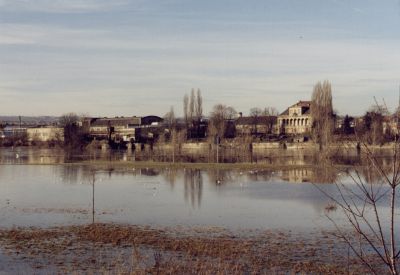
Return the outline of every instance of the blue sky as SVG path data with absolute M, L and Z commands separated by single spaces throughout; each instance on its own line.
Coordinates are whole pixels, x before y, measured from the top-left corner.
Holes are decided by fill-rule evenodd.
M 310 99 L 313 85 L 318 81 L 328 79 L 332 84 L 335 109 L 341 114 L 361 114 L 374 103 L 373 96 L 380 100 L 384 99 L 392 110 L 398 102 L 400 79 L 400 0 L 215 0 L 211 1 L 173 0 L 0 0 L 0 115 L 59 115 L 69 111 L 97 116 L 165 114 L 173 105 L 177 114 L 182 114 L 182 96 L 193 88 L 200 88 L 203 94 L 205 114 L 209 112 L 214 104 L 223 103 L 247 114 L 250 108 L 273 106 L 280 111 L 299 100 Z

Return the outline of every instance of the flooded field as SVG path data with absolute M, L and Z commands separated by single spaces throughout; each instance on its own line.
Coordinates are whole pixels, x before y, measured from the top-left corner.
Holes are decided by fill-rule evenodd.
M 217 171 L 154 169 L 150 168 L 136 169 L 129 171 L 102 170 L 93 172 L 89 167 L 76 165 L 1 165 L 0 170 L 1 205 L 0 218 L 1 226 L 46 226 L 79 224 L 92 222 L 92 209 L 94 201 L 94 221 L 99 222 L 114 222 L 132 224 L 172 226 L 181 225 L 207 225 L 228 227 L 233 229 L 244 228 L 290 228 L 305 229 L 318 228 L 325 224 L 324 210 L 329 201 L 311 183 L 295 182 L 288 182 L 291 173 L 306 176 L 311 172 L 306 169 L 302 170 L 280 172 L 246 171 Z M 324 185 L 328 189 L 334 186 Z
M 141 263 L 143 270 L 156 265 L 156 253 L 177 260 L 177 265 L 165 266 L 166 270 L 186 270 L 196 255 L 204 255 L 203 261 L 222 247 L 228 247 L 226 252 L 234 259 L 237 252 L 249 248 L 249 242 L 260 248 L 248 250 L 247 260 L 262 270 L 287 264 L 290 270 L 297 270 L 296 263 L 303 260 L 300 271 L 316 271 L 331 270 L 330 263 L 320 257 L 313 258 L 316 252 L 340 256 L 347 251 L 344 244 L 333 246 L 336 240 L 325 232 L 332 232 L 336 229 L 326 216 L 328 212 L 338 225 L 346 228 L 346 222 L 340 211 L 335 210 L 330 199 L 322 192 L 339 196 L 334 182 L 352 182 L 351 177 L 342 171 L 350 168 L 332 168 L 301 167 L 282 169 L 245 168 L 221 169 L 217 167 L 197 168 L 113 166 L 113 161 L 131 162 L 123 153 L 106 156 L 109 161 L 106 166 L 91 165 L 87 155 L 78 156 L 86 162 L 66 163 L 66 157 L 63 152 L 51 150 L 36 150 L 18 151 L 7 149 L 0 152 L 0 244 L 0 269 L 10 273 L 17 271 L 9 266 L 24 266 L 21 271 L 38 270 L 45 272 L 58 271 L 89 270 L 96 271 L 107 265 L 106 270 L 113 270 L 115 266 L 110 264 L 117 256 L 127 259 L 132 256 L 135 245 L 139 245 L 139 254 L 145 254 L 148 259 Z M 294 246 L 305 253 L 293 254 L 287 262 L 277 254 L 276 262 L 267 264 L 256 255 L 261 253 L 274 254 L 272 247 L 280 248 L 289 253 Z M 380 178 L 370 169 L 360 167 L 359 174 L 365 181 L 378 182 Z M 93 252 L 89 247 L 97 247 L 103 254 L 104 265 L 98 262 L 92 265 L 87 263 Z M 221 261 L 223 273 L 236 270 L 247 271 L 248 263 L 242 266 L 231 265 L 229 259 Z M 182 253 L 189 257 L 184 266 L 180 266 Z M 307 264 L 310 259 L 321 263 L 316 266 Z M 49 260 L 53 254 L 58 257 L 56 262 Z M 383 204 L 378 211 L 388 211 Z M 204 266 L 199 266 L 196 272 L 201 272 Z M 334 262 L 338 267 L 344 263 Z M 192 256 L 193 250 L 200 249 Z M 191 244 L 199 244 L 195 249 Z M 74 267 L 74 261 L 80 262 Z M 141 241 L 136 238 L 137 233 Z
M 329 228 L 331 224 L 326 217 L 326 210 L 331 200 L 319 190 L 338 196 L 334 182 L 351 182 L 352 180 L 339 168 L 330 167 L 322 169 L 307 166 L 283 169 L 203 169 L 159 167 L 155 168 L 151 166 L 138 168 L 132 167 L 113 167 L 113 160 L 130 163 L 124 152 L 101 156 L 102 152 L 91 155 L 74 155 L 86 161 L 91 157 L 110 160 L 106 168 L 94 167 L 87 163 L 81 164 L 77 162 L 70 164 L 65 162 L 68 156 L 64 152 L 50 149 L 39 150 L 18 148 L 18 150 L 4 149 L 0 151 L 0 221 L 1 227 L 24 226 L 50 227 L 57 225 L 67 225 L 84 224 L 90 222 L 114 222 L 126 224 L 164 226 L 219 226 L 231 229 L 292 229 L 309 231 L 313 229 Z M 378 176 L 370 169 L 361 168 L 359 172 L 366 181 L 379 181 Z

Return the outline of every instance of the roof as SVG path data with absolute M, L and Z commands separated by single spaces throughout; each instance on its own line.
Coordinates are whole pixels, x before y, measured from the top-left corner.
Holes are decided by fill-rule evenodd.
M 236 120 L 236 124 L 239 125 L 251 125 L 258 124 L 256 125 L 264 124 L 272 122 L 270 121 L 274 122 L 277 120 L 277 116 L 260 116 L 254 117 L 248 116 L 250 117 L 240 117 Z
M 122 117 L 118 117 L 114 118 L 98 118 L 93 121 L 92 120 L 91 126 L 116 126 L 135 125 L 140 125 L 141 121 L 142 120 L 138 117 L 126 117 L 128 118 Z
M 310 107 L 311 105 L 311 101 L 301 101 L 301 100 L 292 106 L 290 107 Z
M 289 109 L 295 107 L 309 108 L 303 113 L 306 114 L 310 114 L 311 101 L 301 101 L 301 100 L 286 109 L 285 111 L 280 114 L 281 116 L 284 115 L 289 115 Z
M 151 115 L 150 116 L 146 116 L 141 118 L 141 124 L 144 125 L 150 125 L 155 122 L 162 122 L 163 120 L 162 118 L 157 116 Z

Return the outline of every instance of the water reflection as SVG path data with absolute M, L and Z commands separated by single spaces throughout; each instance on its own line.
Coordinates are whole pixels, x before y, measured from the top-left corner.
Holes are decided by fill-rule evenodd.
M 315 174 L 311 169 L 306 168 L 303 168 L 299 169 L 295 169 L 287 170 L 282 172 L 282 176 L 281 178 L 286 181 L 296 183 L 309 182 L 313 182 L 313 178 Z
M 98 161 L 113 162 L 111 161 L 133 162 L 138 160 L 137 155 L 134 151 L 118 151 L 96 150 L 89 150 L 81 152 L 71 152 L 60 149 L 45 149 L 30 147 L 18 147 L 14 148 L 0 148 L 0 164 L 50 164 L 67 163 L 96 160 Z M 365 154 L 345 151 L 341 152 L 336 152 L 328 157 L 322 156 L 319 152 L 303 150 L 291 151 L 280 149 L 272 151 L 267 154 L 254 155 L 252 159 L 253 163 L 264 163 L 278 167 L 282 167 L 286 165 L 297 166 L 321 165 L 325 162 L 330 166 L 333 164 L 339 165 L 356 166 L 368 166 L 368 160 Z M 392 162 L 391 153 L 383 153 L 379 151 L 376 155 L 378 162 L 384 166 L 390 166 Z M 162 161 L 164 159 L 159 159 L 155 158 L 146 160 Z M 206 158 L 201 160 L 207 162 Z
M 252 181 L 269 181 L 276 175 L 276 173 L 268 170 L 266 171 L 260 170 L 262 171 L 249 171 L 247 174 L 248 179 Z M 278 175 L 280 175 L 281 179 L 283 179 L 283 172 L 280 174 L 277 174 Z
M 163 173 L 162 174 L 164 181 L 170 184 L 171 188 L 172 190 L 177 180 L 178 175 L 178 170 L 176 169 L 165 169 Z
M 247 170 L 207 169 L 134 168 L 118 169 L 111 168 L 93 171 L 90 165 L 65 164 L 66 155 L 55 150 L 28 150 L 23 151 L 13 150 L 0 150 L 0 170 L 0 219 L 2 225 L 51 225 L 99 222 L 118 222 L 140 224 L 160 224 L 164 225 L 193 224 L 219 225 L 233 227 L 242 226 L 254 228 L 265 227 L 302 227 L 307 228 L 325 222 L 324 209 L 329 200 L 310 183 L 321 183 L 322 188 L 330 192 L 337 192 L 332 182 L 351 181 L 347 174 L 359 176 L 368 183 L 378 183 L 382 177 L 362 155 L 358 160 L 359 166 L 334 166 L 330 163 L 320 163 L 319 168 L 314 166 L 291 169 L 284 168 L 273 170 L 257 169 Z M 81 159 L 96 158 L 114 158 L 129 161 L 129 155 L 120 154 L 110 155 L 103 152 L 102 155 L 80 156 Z M 393 165 L 389 158 L 379 157 L 376 162 L 388 173 Z M 29 163 L 65 163 L 62 165 L 22 165 Z M 302 156 L 298 163 L 310 161 L 307 157 Z
M 85 173 L 81 172 L 84 170 L 84 167 L 77 167 L 66 165 L 61 167 L 63 168 L 61 169 L 60 170 L 60 176 L 63 182 L 63 183 L 70 184 L 74 184 L 76 183 L 85 181 L 87 177 L 85 177 Z M 80 178 L 81 176 L 82 178 L 82 179 Z
M 90 166 L 73 164 L 56 166 L 38 165 L 0 165 L 0 186 L 2 190 L 0 197 L 0 219 L 3 225 L 49 225 L 99 222 L 118 222 L 140 224 L 160 224 L 164 225 L 193 224 L 219 225 L 233 227 L 241 226 L 254 228 L 263 227 L 301 227 L 308 228 L 325 222 L 324 209 L 329 200 L 309 182 L 325 183 L 340 180 L 349 180 L 345 173 L 340 173 L 335 169 L 318 169 L 306 168 L 274 171 L 264 170 L 242 171 L 238 170 L 160 169 L 120 169 L 92 170 Z M 360 169 L 360 176 L 368 180 L 377 178 L 372 169 Z M 331 192 L 335 192 L 335 186 L 331 184 L 322 184 L 323 188 Z
M 52 149 L 39 149 L 27 147 L 20 147 L 16 148 L 0 148 L 0 163 L 5 164 L 31 164 L 29 163 L 39 164 L 62 163 L 65 158 L 64 151 L 60 150 Z
M 150 176 L 157 176 L 161 173 L 160 172 L 158 169 L 150 168 L 143 168 L 145 169 L 140 169 L 138 170 L 141 175 Z
M 193 208 L 200 208 L 202 203 L 204 185 L 204 181 L 220 193 L 230 189 L 230 186 L 234 186 L 238 184 L 242 187 L 255 182 L 267 182 L 282 181 L 290 183 L 308 183 L 312 182 L 319 183 L 331 183 L 338 179 L 337 169 L 315 169 L 309 168 L 282 170 L 281 171 L 259 170 L 242 171 L 213 169 L 205 170 L 194 169 L 146 168 L 136 168 L 131 170 L 123 170 L 109 169 L 97 171 L 97 180 L 101 182 L 106 178 L 112 181 L 122 176 L 127 177 L 151 178 L 158 179 L 169 184 L 171 190 L 173 190 L 175 185 L 182 183 L 183 187 L 183 195 L 185 202 Z M 58 167 L 60 174 L 60 178 L 63 184 L 92 184 L 93 178 L 93 170 L 86 166 L 66 165 Z
M 184 172 L 184 197 L 186 202 L 190 203 L 192 207 L 199 207 L 201 206 L 203 183 L 203 177 L 201 171 L 197 169 L 191 170 L 193 169 L 185 169 Z

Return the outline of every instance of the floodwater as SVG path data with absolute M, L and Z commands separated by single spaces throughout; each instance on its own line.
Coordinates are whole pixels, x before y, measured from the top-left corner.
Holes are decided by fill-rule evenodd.
M 0 151 L 0 189 L 0 227 L 7 228 L 19 226 L 52 227 L 51 226 L 85 224 L 93 222 L 113 222 L 127 224 L 174 227 L 179 226 L 193 226 L 222 227 L 234 230 L 251 230 L 280 229 L 302 231 L 329 228 L 333 226 L 326 217 L 326 206 L 331 202 L 318 188 L 333 194 L 337 191 L 335 185 L 330 183 L 338 180 L 349 181 L 348 177 L 343 176 L 339 171 L 333 170 L 322 172 L 306 168 L 278 171 L 201 170 L 181 169 L 176 170 L 144 168 L 145 169 L 103 170 L 93 171 L 88 165 L 64 164 L 64 155 L 57 151 L 41 150 L 15 151 L 8 149 Z M 323 182 L 316 185 L 310 182 Z M 36 164 L 30 165 L 30 160 Z

